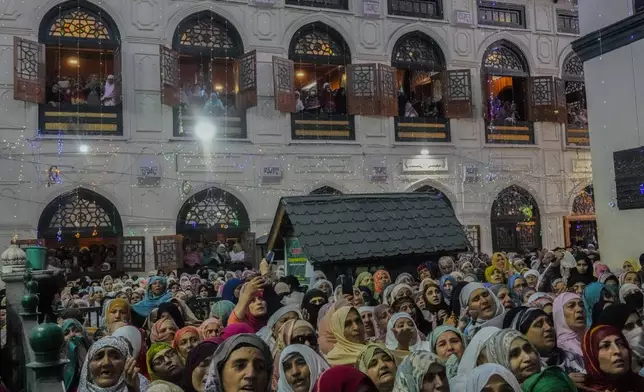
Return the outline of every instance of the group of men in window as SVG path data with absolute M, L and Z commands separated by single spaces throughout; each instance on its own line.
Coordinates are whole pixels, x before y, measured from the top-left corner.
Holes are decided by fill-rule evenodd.
M 91 74 L 86 80 L 81 76 L 76 80 L 69 78 L 62 78 L 55 82 L 49 90 L 47 98 L 47 102 L 52 105 L 57 107 L 68 104 L 77 105 L 100 106 L 115 106 L 117 102 L 117 92 L 114 75 L 109 74 L 103 83 L 97 74 Z

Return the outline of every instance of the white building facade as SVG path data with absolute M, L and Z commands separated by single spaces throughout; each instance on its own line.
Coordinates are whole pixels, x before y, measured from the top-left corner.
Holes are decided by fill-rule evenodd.
M 154 253 L 153 237 L 180 234 L 190 238 L 238 240 L 248 231 L 259 237 L 270 229 L 280 196 L 315 193 L 433 192 L 448 200 L 462 224 L 467 226 L 476 248 L 483 252 L 557 246 L 594 240 L 594 208 L 582 65 L 569 44 L 578 37 L 577 9 L 566 1 L 555 4 L 548 0 L 493 2 L 469 0 L 235 0 L 224 1 L 130 0 L 6 1 L 0 8 L 0 61 L 2 149 L 0 236 L 8 244 L 9 239 L 45 238 L 49 247 L 64 244 L 90 245 L 108 237 L 145 237 L 146 268 L 152 269 Z M 113 74 L 114 84 L 105 81 Z

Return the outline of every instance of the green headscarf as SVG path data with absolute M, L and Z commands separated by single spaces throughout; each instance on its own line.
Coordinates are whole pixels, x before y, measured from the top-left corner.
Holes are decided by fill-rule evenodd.
M 154 381 L 160 378 L 153 372 L 152 367 L 152 362 L 155 356 L 160 352 L 167 349 L 172 349 L 172 346 L 170 344 L 163 342 L 158 342 L 151 345 L 146 354 L 146 360 L 148 371 L 149 376 L 150 374 L 151 381 Z
M 546 368 L 542 371 L 533 375 L 526 379 L 522 385 L 522 392 L 551 392 L 555 391 L 560 392 L 577 392 L 578 390 L 575 384 L 562 369 L 557 366 L 552 366 Z
M 379 351 L 384 353 L 388 355 L 395 364 L 395 357 L 393 353 L 386 348 L 380 345 L 376 344 L 368 344 L 366 347 L 359 355 L 356 362 L 355 367 L 359 370 L 366 374 L 369 368 L 369 364 L 373 358 L 374 355 Z
M 211 307 L 210 312 L 210 317 L 218 318 L 221 322 L 223 327 L 227 327 L 228 319 L 235 306 L 233 302 L 226 300 L 221 300 L 214 303 Z
M 76 389 L 78 385 L 78 378 L 80 375 L 81 367 L 85 359 L 84 356 L 91 345 L 91 341 L 87 335 L 87 333 L 78 320 L 74 319 L 65 319 L 62 324 L 61 328 L 65 336 L 71 328 L 74 327 L 78 330 L 83 332 L 83 337 L 73 336 L 68 340 L 66 342 L 66 347 L 67 357 L 69 361 L 64 367 L 64 385 L 66 390 L 69 391 Z
M 437 354 L 435 346 L 440 336 L 444 333 L 450 331 L 455 333 L 460 339 L 465 350 L 466 346 L 466 341 L 461 331 L 454 327 L 447 325 L 441 325 L 432 331 L 432 333 L 428 336 L 427 341 L 429 342 L 430 350 L 433 354 Z M 456 354 L 453 354 L 445 360 L 446 371 L 447 375 L 450 380 L 456 376 L 458 371 L 458 367 L 460 360 Z
M 361 286 L 369 288 L 373 296 L 375 293 L 375 286 L 372 274 L 368 272 L 363 272 L 359 274 L 355 280 L 355 284 L 354 285 L 357 289 L 360 285 Z M 367 278 L 371 278 L 371 283 L 367 285 L 363 284 L 362 285 L 362 281 Z

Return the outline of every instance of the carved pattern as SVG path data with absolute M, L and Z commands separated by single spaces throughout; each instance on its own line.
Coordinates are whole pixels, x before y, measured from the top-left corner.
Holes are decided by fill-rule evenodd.
M 308 194 L 312 195 L 342 195 L 342 192 L 332 187 L 328 186 L 322 186 L 322 187 L 315 189 Z
M 48 35 L 56 37 L 91 39 L 101 39 L 108 40 L 112 38 L 106 24 L 99 18 L 83 10 L 74 9 L 57 17 L 52 24 Z
M 186 202 L 187 207 L 181 209 L 186 211 L 182 219 L 182 223 L 189 227 L 206 229 L 235 227 L 246 228 L 249 224 L 247 214 L 242 204 L 233 196 L 228 193 L 217 188 L 210 188 L 194 196 Z
M 153 237 L 154 245 L 155 269 L 169 270 L 183 267 L 183 253 L 182 244 L 183 236 L 179 235 L 171 235 L 169 236 L 157 236 Z
M 469 100 L 471 95 L 470 84 L 470 70 L 464 71 L 452 71 L 447 73 L 448 79 L 447 88 L 447 95 L 448 99 L 453 100 Z
M 517 72 L 528 72 L 528 68 L 521 56 L 513 49 L 507 46 L 503 43 L 498 43 L 489 48 L 486 53 L 482 67 L 491 70 L 507 70 Z
M 553 88 L 552 80 L 548 78 L 540 78 L 536 77 L 538 78 L 533 78 L 532 89 L 532 100 L 534 105 L 549 105 L 553 104 L 553 95 L 552 86 Z
M 141 237 L 123 237 L 121 240 L 121 247 L 120 251 L 121 253 L 119 258 L 120 266 L 119 270 L 128 271 L 145 271 L 145 237 Z
M 564 63 L 563 68 L 562 76 L 565 78 L 569 77 L 578 78 L 584 78 L 584 73 L 583 64 L 578 56 L 574 54 L 570 54 L 566 59 Z
M 520 249 L 530 249 L 536 247 L 535 232 L 535 225 L 533 224 L 520 223 L 517 225 L 518 243 Z
M 533 217 L 538 214 L 537 205 L 532 196 L 528 192 L 521 188 L 516 186 L 511 186 L 505 189 L 495 198 L 492 208 L 492 217 L 526 217 L 524 212 L 521 210 L 525 207 L 531 208 L 531 213 L 534 214 Z
M 192 25 L 186 28 L 180 35 L 180 45 L 184 46 L 208 48 L 231 49 L 234 47 L 234 42 L 227 32 L 227 28 L 216 22 L 211 20 L 199 20 Z
M 480 237 L 480 225 L 465 225 L 464 228 L 465 233 L 469 241 L 472 246 L 472 250 L 477 253 L 481 251 L 480 242 L 481 244 Z
M 365 65 L 354 65 L 351 79 L 352 83 L 352 93 L 357 97 L 374 97 L 376 94 L 376 88 L 375 84 L 376 78 L 374 74 L 374 67 L 370 64 Z
M 514 237 L 513 234 L 507 226 L 496 226 L 496 239 L 495 244 L 497 249 L 512 248 L 513 246 L 513 241 Z
M 39 67 L 41 55 L 41 44 L 26 40 L 19 40 L 17 46 L 18 51 L 17 56 L 19 60 L 16 64 L 16 76 L 21 79 L 27 81 L 39 81 Z
M 115 226 L 112 215 L 107 213 L 104 207 L 99 205 L 94 201 L 82 197 L 77 193 L 73 193 L 69 198 L 65 199 L 65 203 L 58 206 L 57 210 L 53 215 L 53 217 L 49 224 L 49 228 L 66 228 L 70 229 L 93 228 L 111 228 Z
M 442 57 L 439 53 L 440 49 L 434 41 L 426 37 L 416 34 L 402 36 L 396 44 L 393 55 L 393 62 L 397 64 L 421 64 L 430 68 L 443 68 Z
M 256 86 L 256 56 L 243 56 L 240 60 L 240 92 L 248 89 L 254 89 Z
M 299 55 L 328 56 L 336 57 L 345 55 L 343 42 L 341 43 L 333 39 L 328 33 L 315 29 L 299 35 L 296 39 L 296 42 L 294 48 L 294 54 Z

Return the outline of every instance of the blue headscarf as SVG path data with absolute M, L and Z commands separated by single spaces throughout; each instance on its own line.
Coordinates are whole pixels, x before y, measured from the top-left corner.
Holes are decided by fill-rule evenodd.
M 513 274 L 513 275 L 509 277 L 507 287 L 512 291 L 513 291 L 513 287 L 516 280 L 520 278 L 523 279 L 523 276 L 519 274 Z
M 592 282 L 586 286 L 583 292 L 583 300 L 586 313 L 586 318 L 587 326 L 590 327 L 593 323 L 593 311 L 595 307 L 598 303 L 603 302 L 602 295 L 604 293 L 610 294 L 607 288 L 602 283 L 596 282 Z
M 239 299 L 234 296 L 234 292 L 237 287 L 241 286 L 244 282 L 242 279 L 233 278 L 226 282 L 223 289 L 222 296 L 222 300 L 226 300 L 231 302 L 236 305 Z
M 158 276 L 154 276 L 149 279 L 146 291 L 145 297 L 139 302 L 133 305 L 132 304 L 132 309 L 138 314 L 142 316 L 147 317 L 152 310 L 157 307 L 162 303 L 169 302 L 172 298 L 172 293 L 168 289 L 166 278 Z M 159 281 L 165 285 L 166 290 L 163 294 L 159 296 L 155 296 L 151 291 L 152 284 Z
M 451 303 L 452 293 L 447 293 L 444 289 L 443 287 L 445 282 L 449 280 L 452 284 L 452 292 L 456 286 L 457 282 L 455 278 L 448 274 L 447 275 L 443 275 L 440 279 L 440 283 L 439 288 L 443 296 L 446 303 L 449 304 Z

